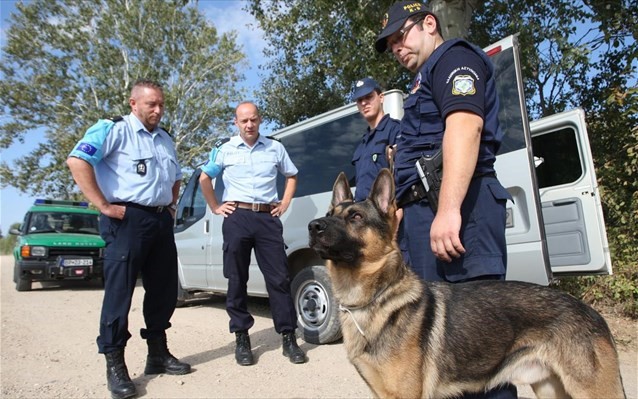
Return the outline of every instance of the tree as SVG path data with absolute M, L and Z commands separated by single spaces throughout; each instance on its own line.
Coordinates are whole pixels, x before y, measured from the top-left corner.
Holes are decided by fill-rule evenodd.
M 265 33 L 265 38 L 270 44 L 264 52 L 269 59 L 268 64 L 262 67 L 263 78 L 259 101 L 265 117 L 279 127 L 291 124 L 344 104 L 348 101 L 354 81 L 364 76 L 373 76 L 383 86 L 389 88 L 406 86 L 409 77 L 387 54 L 379 55 L 374 50 L 374 40 L 381 25 L 381 17 L 393 0 L 372 1 L 344 0 L 317 0 L 310 3 L 292 0 L 251 0 L 246 8 L 255 18 Z
M 173 135 L 182 167 L 191 168 L 203 160 L 217 137 L 229 134 L 231 109 L 228 104 L 240 99 L 236 84 L 243 77 L 239 70 L 246 57 L 237 49 L 235 33 L 220 35 L 195 8 L 182 1 L 166 2 L 151 0 L 102 0 L 89 2 L 81 0 L 36 1 L 18 4 L 9 29 L 0 67 L 3 78 L 0 84 L 0 148 L 7 148 L 17 141 L 24 141 L 26 132 L 44 132 L 43 142 L 32 152 L 12 165 L 2 162 L 0 168 L 1 186 L 11 185 L 27 194 L 71 198 L 80 196 L 64 163 L 73 146 L 82 136 L 88 127 L 102 117 L 129 114 L 128 98 L 133 81 L 142 77 L 158 80 L 164 84 L 166 110 L 162 124 Z
M 0 254 L 4 255 L 11 254 L 16 244 L 17 240 L 17 236 L 11 234 L 4 237 L 0 237 Z M 15 229 L 19 229 L 21 223 L 15 223 L 11 225 L 9 230 Z
M 363 0 L 318 0 L 311 2 L 292 0 L 250 0 L 246 9 L 256 18 L 271 45 L 264 51 L 269 60 L 268 64 L 262 67 L 263 77 L 260 99 L 260 104 L 264 114 L 275 126 L 282 127 L 319 114 L 349 102 L 354 82 L 362 77 L 372 76 L 385 88 L 406 89 L 411 80 L 411 74 L 397 63 L 390 54 L 378 54 L 374 48 L 375 39 L 381 29 L 382 17 L 394 0 L 369 1 Z M 437 13 L 447 17 L 442 31 L 446 37 L 451 38 L 466 35 L 469 30 L 471 13 L 483 1 L 475 0 L 434 0 L 430 5 Z

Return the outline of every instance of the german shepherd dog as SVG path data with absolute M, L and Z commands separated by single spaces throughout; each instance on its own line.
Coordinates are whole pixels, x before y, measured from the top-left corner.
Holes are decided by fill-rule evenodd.
M 367 201 L 354 203 L 346 175 L 341 173 L 334 184 L 331 208 L 326 216 L 309 222 L 309 244 L 327 263 L 335 297 L 338 302 L 344 343 L 349 359 L 377 398 L 444 398 L 472 392 L 484 392 L 505 383 L 530 384 L 538 398 L 625 398 L 613 337 L 603 317 L 590 307 L 570 296 L 554 289 L 522 282 L 482 281 L 454 284 L 421 281 L 403 262 L 398 246 L 393 238 L 397 222 L 393 177 L 386 168 L 377 177 Z

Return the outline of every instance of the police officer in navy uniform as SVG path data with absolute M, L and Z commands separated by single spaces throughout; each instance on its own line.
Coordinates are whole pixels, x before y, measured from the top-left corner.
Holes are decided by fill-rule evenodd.
M 246 366 L 254 363 L 248 331 L 255 323 L 247 307 L 247 286 L 252 249 L 265 280 L 276 332 L 282 334 L 283 353 L 293 364 L 306 363 L 306 355 L 296 343 L 296 313 L 290 291 L 290 281 L 283 237 L 283 227 L 279 217 L 287 210 L 295 192 L 298 171 L 282 144 L 259 133 L 259 127 L 262 120 L 256 105 L 251 102 L 242 102 L 236 107 L 235 124 L 239 130 L 239 135 L 218 143 L 210 153 L 208 162 L 201 168 L 200 183 L 202 192 L 211 210 L 216 214 L 224 217 L 222 226 L 224 275 L 228 280 L 226 308 L 230 319 L 229 329 L 231 333 L 235 333 L 236 343 L 235 357 L 238 364 Z M 221 204 L 217 201 L 212 182 L 220 173 L 225 187 Z M 286 181 L 283 197 L 279 202 L 276 183 L 278 172 L 285 176 Z
M 353 155 L 352 163 L 355 167 L 356 184 L 354 200 L 361 201 L 366 199 L 371 189 L 373 183 L 381 169 L 390 167 L 387 155 L 387 147 L 395 145 L 397 136 L 400 132 L 400 122 L 391 118 L 389 114 L 385 114 L 383 107 L 384 95 L 378 83 L 370 78 L 364 78 L 356 81 L 352 97 L 356 103 L 359 111 L 369 125 Z
M 368 123 L 368 127 L 354 153 L 352 163 L 355 167 L 355 180 L 356 184 L 354 197 L 354 201 L 362 201 L 366 199 L 379 172 L 383 168 L 392 169 L 391 160 L 396 147 L 397 138 L 400 134 L 400 122 L 384 112 L 383 106 L 384 95 L 379 84 L 371 78 L 367 77 L 356 81 L 352 97 L 355 102 L 360 113 Z M 406 243 L 403 237 L 402 211 L 400 208 L 397 212 L 397 217 L 400 222 L 397 237 L 405 262 L 409 264 L 409 256 Z
M 131 335 L 128 330 L 128 315 L 137 278 L 140 273 L 145 291 L 143 306 L 143 312 L 146 328 L 141 329 L 141 337 L 147 340 L 148 354 L 144 374 L 185 374 L 191 371 L 190 365 L 178 361 L 168 350 L 165 330 L 171 327 L 170 319 L 174 311 L 177 299 L 177 253 L 173 233 L 173 220 L 182 174 L 172 139 L 168 133 L 158 126 L 164 110 L 163 88 L 156 82 L 149 80 L 139 80 L 133 86 L 129 102 L 132 111 L 130 115 L 116 118 L 112 121 L 102 120 L 89 129 L 70 154 L 67 163 L 77 184 L 83 193 L 100 211 L 100 233 L 106 244 L 104 258 L 104 297 L 100 321 L 100 331 L 97 341 L 99 352 L 105 354 L 107 366 L 107 386 L 113 398 L 128 398 L 136 395 L 136 388 L 129 376 L 124 357 L 124 348 Z
M 407 240 L 412 268 L 425 280 L 436 281 L 459 282 L 482 279 L 504 279 L 506 274 L 505 205 L 510 195 L 497 179 L 494 170 L 494 161 L 503 136 L 497 117 L 499 106 L 492 63 L 481 49 L 463 40 L 458 39 L 443 41 L 438 18 L 428 10 L 422 2 L 402 1 L 393 4 L 385 15 L 382 30 L 374 45 L 378 52 L 391 51 L 399 63 L 415 74 L 409 95 L 404 104 L 404 115 L 401 122 L 401 134 L 395 158 L 395 175 L 397 186 L 397 201 L 404 211 L 404 231 Z M 429 204 L 415 167 L 415 162 L 423 155 L 431 155 L 442 149 L 442 180 L 436 213 Z M 467 397 L 512 398 L 517 396 L 515 385 L 508 385 L 485 393 L 466 395 Z M 484 326 L 491 329 L 499 326 Z

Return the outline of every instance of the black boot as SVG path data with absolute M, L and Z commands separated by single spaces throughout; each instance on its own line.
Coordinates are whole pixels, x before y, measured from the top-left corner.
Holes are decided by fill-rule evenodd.
M 294 332 L 285 332 L 282 334 L 283 338 L 283 355 L 288 357 L 292 363 L 301 364 L 306 362 L 306 358 L 305 354 L 301 348 L 297 344 L 296 340 L 296 336 Z
M 167 347 L 166 337 L 163 338 L 153 339 L 147 339 L 148 353 L 145 370 L 144 372 L 146 375 L 159 374 L 181 375 L 190 373 L 191 369 L 191 365 L 181 362 L 170 353 Z
M 129 376 L 124 357 L 124 349 L 120 349 L 113 352 L 105 353 L 107 369 L 107 386 L 113 399 L 120 399 L 131 398 L 137 394 L 135 385 L 131 380 Z
M 247 331 L 239 331 L 235 333 L 236 335 L 236 344 L 235 355 L 236 361 L 239 365 L 246 366 L 252 365 L 254 361 L 253 356 L 251 349 L 251 345 L 249 336 Z

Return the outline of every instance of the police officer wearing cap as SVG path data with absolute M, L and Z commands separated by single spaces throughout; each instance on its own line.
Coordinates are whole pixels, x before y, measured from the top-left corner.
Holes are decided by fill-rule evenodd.
M 67 162 L 74 179 L 83 193 L 100 211 L 100 233 L 106 244 L 104 256 L 104 295 L 97 343 L 99 352 L 105 355 L 107 366 L 107 386 L 114 399 L 128 398 L 136 395 L 136 388 L 129 376 L 124 357 L 124 348 L 131 335 L 128 330 L 128 316 L 137 279 L 140 273 L 145 291 L 143 307 L 143 314 L 146 327 L 141 329 L 141 337 L 147 340 L 148 352 L 145 374 L 185 374 L 191 371 L 190 365 L 178 361 L 168 350 L 165 330 L 171 327 L 170 319 L 174 311 L 177 299 L 177 254 L 173 233 L 174 205 L 178 197 L 182 174 L 172 139 L 168 133 L 158 126 L 164 110 L 164 97 L 162 88 L 156 81 L 140 80 L 133 85 L 129 102 L 132 111 L 130 115 L 116 118 L 111 121 L 102 120 L 88 130 L 69 155 Z
M 383 168 L 392 169 L 391 159 L 396 148 L 397 137 L 400 133 L 400 122 L 392 118 L 384 112 L 383 107 L 384 95 L 381 88 L 377 82 L 371 78 L 367 77 L 356 81 L 352 97 L 356 103 L 359 111 L 369 125 L 353 155 L 352 163 L 355 167 L 355 179 L 356 183 L 354 201 L 362 201 L 366 199 L 379 172 Z M 405 262 L 409 264 L 409 256 L 406 242 L 403 237 L 403 230 L 402 221 L 398 225 L 397 238 Z M 401 221 L 403 211 L 399 209 L 396 216 Z
M 492 63 L 481 49 L 461 39 L 445 41 L 442 36 L 439 20 L 422 2 L 402 1 L 393 4 L 385 15 L 382 30 L 374 45 L 378 52 L 390 51 L 401 65 L 416 74 L 408 97 L 404 103 L 404 115 L 401 121 L 401 133 L 395 158 L 395 175 L 397 190 L 397 204 L 404 209 L 404 228 L 412 269 L 425 280 L 457 282 L 485 279 L 504 279 L 506 273 L 505 204 L 511 197 L 495 176 L 494 163 L 503 135 L 497 117 L 499 106 Z M 429 203 L 414 164 L 423 155 L 432 155 L 442 150 L 442 180 L 436 213 Z M 468 395 L 464 397 L 514 398 L 518 395 L 513 384 L 484 393 Z
M 247 307 L 247 285 L 252 249 L 265 280 L 276 332 L 282 334 L 283 353 L 293 364 L 306 363 L 306 355 L 297 344 L 295 330 L 297 325 L 296 314 L 290 291 L 290 284 L 282 223 L 280 217 L 288 208 L 296 189 L 297 171 L 282 143 L 259 134 L 259 127 L 262 120 L 256 105 L 251 102 L 242 102 L 236 108 L 234 121 L 239 130 L 239 135 L 219 142 L 210 153 L 208 162 L 201 168 L 200 183 L 202 192 L 211 210 L 216 214 L 224 217 L 222 226 L 224 275 L 228 280 L 226 307 L 230 320 L 230 332 L 235 334 L 236 345 L 235 354 L 237 364 L 246 366 L 254 363 L 248 331 L 255 323 Z M 224 186 L 221 205 L 217 200 L 211 180 L 221 173 Z M 278 200 L 276 181 L 278 172 L 285 176 L 286 182 L 282 200 Z
M 356 103 L 359 111 L 368 124 L 367 132 L 363 136 L 353 155 L 352 163 L 355 167 L 356 177 L 355 201 L 361 201 L 366 199 L 371 189 L 373 183 L 381 169 L 390 167 L 386 152 L 387 147 L 395 145 L 397 136 L 400 132 L 400 122 L 391 118 L 389 114 L 385 114 L 383 108 L 384 94 L 376 81 L 370 78 L 363 78 L 356 82 L 352 97 Z

